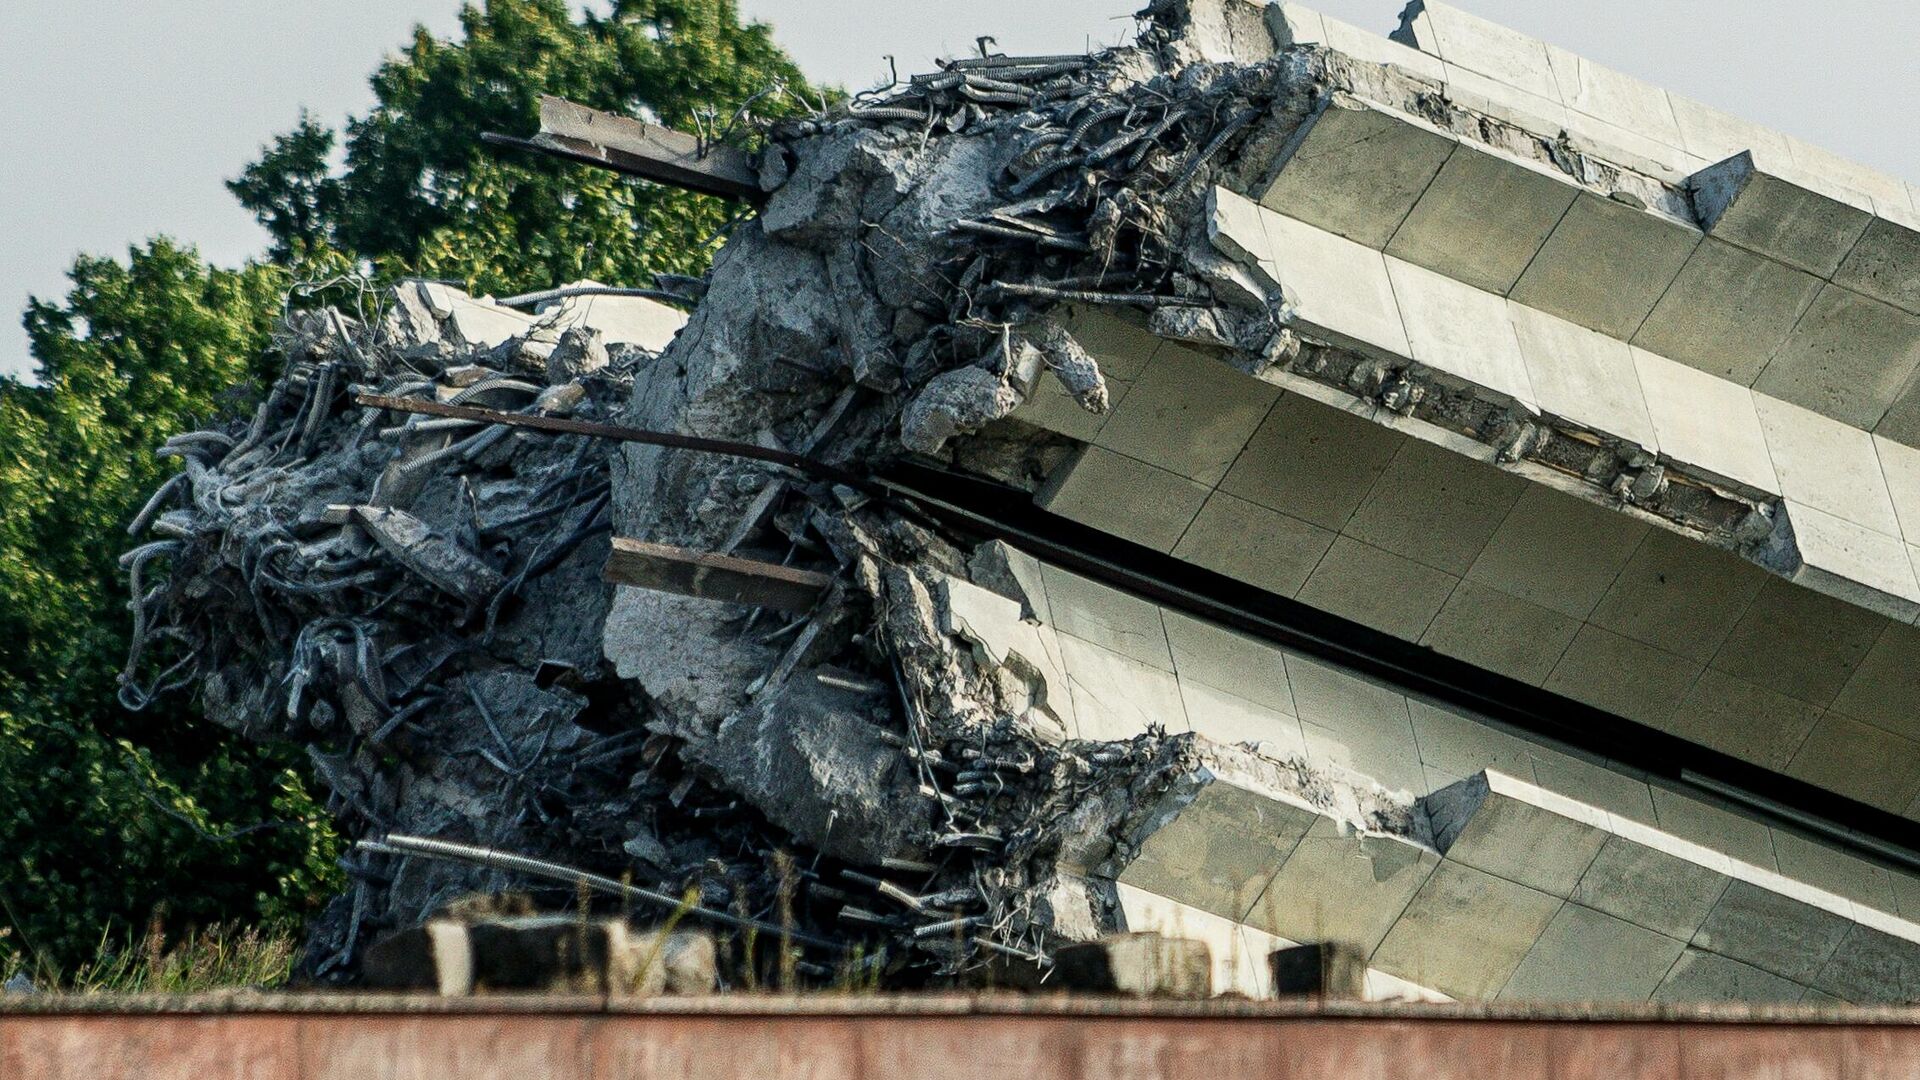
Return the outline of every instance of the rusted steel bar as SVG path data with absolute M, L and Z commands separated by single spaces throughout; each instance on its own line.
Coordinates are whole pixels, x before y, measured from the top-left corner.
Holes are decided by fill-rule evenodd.
M 809 612 L 833 581 L 829 575 L 776 564 L 625 538 L 614 538 L 603 576 L 612 583 L 736 603 L 742 603 L 798 614 Z

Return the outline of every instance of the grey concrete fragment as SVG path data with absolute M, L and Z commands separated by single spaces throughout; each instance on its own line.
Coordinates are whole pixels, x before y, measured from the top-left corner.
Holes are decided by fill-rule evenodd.
M 387 552 L 411 571 L 442 591 L 472 604 L 480 604 L 492 596 L 504 583 L 502 575 L 447 537 L 405 511 L 385 507 L 359 506 L 354 508 L 354 519 Z
M 1054 982 L 1062 988 L 1083 992 L 1159 998 L 1205 998 L 1212 994 L 1212 956 L 1205 941 L 1165 936 L 1154 931 L 1111 935 L 1096 941 L 1063 946 L 1055 955 Z

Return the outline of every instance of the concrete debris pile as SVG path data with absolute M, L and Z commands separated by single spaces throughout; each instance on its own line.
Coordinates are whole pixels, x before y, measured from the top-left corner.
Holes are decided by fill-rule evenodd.
M 1419 835 L 1412 809 L 1323 772 L 1155 730 L 1120 742 L 1087 738 L 1068 720 L 1066 675 L 1036 635 L 1035 563 L 1006 545 L 953 534 L 892 493 L 731 456 L 360 407 L 356 392 L 595 421 L 796 453 L 857 476 L 913 453 L 1030 489 L 1065 456 L 1067 441 L 1025 424 L 1000 424 L 1049 373 L 1084 410 L 1105 411 L 1108 386 L 1075 309 L 1131 309 L 1158 333 L 1253 368 L 1290 358 L 1298 342 L 1280 326 L 1278 296 L 1215 249 L 1207 191 L 1225 171 L 1258 175 L 1305 112 L 1321 60 L 1303 52 L 1233 64 L 1230 43 L 1260 25 L 1216 27 L 1177 4 L 1157 3 L 1137 45 L 1087 56 L 971 59 L 855 99 L 840 112 L 775 129 L 760 160 L 765 206 L 730 235 L 684 328 L 662 349 L 615 342 L 578 302 L 532 317 L 424 282 L 399 285 L 374 315 L 308 310 L 285 326 L 286 371 L 252 419 L 174 437 L 162 450 L 184 464 L 133 523 L 144 543 L 126 556 L 138 628 L 122 694 L 134 708 L 167 691 L 191 690 L 212 720 L 249 737 L 303 742 L 346 832 L 373 841 L 347 860 L 353 886 L 311 927 L 310 976 L 351 978 L 377 935 L 420 926 L 460 895 L 525 883 L 499 867 L 421 857 L 377 842 L 389 833 L 442 837 L 628 878 L 726 931 L 718 980 L 766 979 L 768 942 L 814 940 L 795 970 L 824 980 L 855 956 L 893 985 L 1009 965 L 1043 971 L 1053 948 L 1117 928 L 1111 879 L 1142 835 L 1224 768 L 1254 776 L 1363 830 Z M 813 589 L 799 605 L 754 590 L 770 566 Z M 716 559 L 742 584 L 716 600 Z M 677 558 L 655 578 L 614 568 Z

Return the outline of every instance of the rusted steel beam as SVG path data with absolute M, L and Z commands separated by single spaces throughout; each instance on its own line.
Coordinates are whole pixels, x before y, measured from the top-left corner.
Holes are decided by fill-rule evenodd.
M 359 393 L 353 399 L 359 405 L 399 412 L 475 421 L 523 428 L 554 434 L 573 434 L 746 458 L 790 468 L 814 477 L 885 497 L 886 491 L 869 479 L 806 456 L 747 443 L 683 435 L 561 417 L 453 405 L 430 400 Z
M 625 538 L 614 538 L 603 576 L 609 582 L 728 602 L 748 604 L 796 614 L 810 611 L 833 580 L 829 575 L 748 559 Z
M 585 107 L 558 97 L 542 95 L 540 109 L 541 130 L 531 141 L 490 133 L 483 135 L 483 141 L 560 157 L 723 198 L 757 202 L 763 197 L 751 155 L 736 147 L 704 143 L 694 136 L 636 119 Z

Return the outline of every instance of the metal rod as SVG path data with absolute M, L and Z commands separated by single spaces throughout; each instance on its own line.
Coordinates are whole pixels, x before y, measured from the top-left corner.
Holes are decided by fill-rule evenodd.
M 389 833 L 383 841 L 359 841 L 355 848 L 379 854 L 410 854 L 489 867 L 576 885 L 583 883 L 597 892 L 641 901 L 740 929 L 752 929 L 822 949 L 844 950 L 845 944 L 766 922 L 690 904 L 682 899 L 561 864 L 502 851 L 431 838 Z

